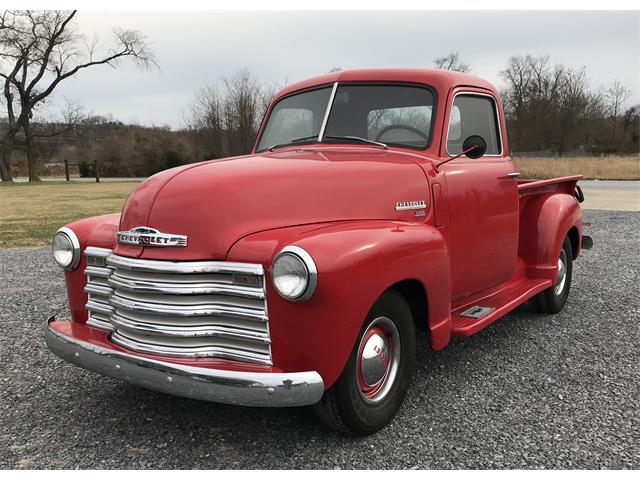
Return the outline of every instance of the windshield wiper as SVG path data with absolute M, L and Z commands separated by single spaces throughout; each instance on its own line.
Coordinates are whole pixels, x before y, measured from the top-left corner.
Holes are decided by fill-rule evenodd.
M 358 142 L 364 143 L 371 144 L 383 147 L 384 149 L 388 148 L 387 144 L 380 142 L 360 137 L 356 136 L 341 136 L 329 135 L 325 135 L 323 138 L 343 140 L 360 141 Z
M 310 141 L 308 140 L 316 139 L 317 141 L 318 134 L 314 134 L 316 135 L 307 136 L 294 139 L 287 142 L 279 143 L 272 146 L 268 148 L 268 151 L 273 151 L 274 149 L 283 147 L 297 144 L 303 142 Z

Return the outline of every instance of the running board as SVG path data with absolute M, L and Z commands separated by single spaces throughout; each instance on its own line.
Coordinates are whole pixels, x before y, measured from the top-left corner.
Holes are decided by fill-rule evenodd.
M 470 336 L 491 324 L 524 302 L 552 285 L 551 280 L 521 278 L 492 295 L 462 306 L 452 311 L 452 335 L 461 337 Z

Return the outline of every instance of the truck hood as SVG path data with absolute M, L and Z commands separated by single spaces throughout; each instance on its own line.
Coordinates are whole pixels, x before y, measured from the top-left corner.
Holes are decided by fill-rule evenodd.
M 125 204 L 119 230 L 127 230 L 140 226 L 151 227 L 161 232 L 188 236 L 188 246 L 183 248 L 139 247 L 116 245 L 115 253 L 153 259 L 176 259 L 185 260 L 224 259 L 232 245 L 241 238 L 255 232 L 284 227 L 323 222 L 370 219 L 414 220 L 415 211 L 395 211 L 395 204 L 402 201 L 429 200 L 426 178 L 422 168 L 415 163 L 415 156 L 409 153 L 384 151 L 374 148 L 327 148 L 315 147 L 216 160 L 165 171 L 146 180 L 131 195 Z

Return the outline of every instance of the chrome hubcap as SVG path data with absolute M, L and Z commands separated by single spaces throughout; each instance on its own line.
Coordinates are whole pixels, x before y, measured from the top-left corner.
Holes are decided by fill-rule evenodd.
M 554 291 L 555 295 L 561 295 L 564 289 L 566 281 L 567 271 L 566 265 L 567 261 L 566 252 L 562 249 L 557 263 L 558 269 L 554 285 Z
M 375 403 L 381 401 L 389 392 L 396 378 L 400 359 L 400 344 L 398 331 L 394 323 L 386 317 L 378 317 L 369 324 L 360 342 L 357 361 L 357 378 L 359 390 L 362 397 L 367 403 Z
M 361 369 L 363 380 L 367 386 L 373 386 L 384 378 L 388 368 L 389 358 L 389 348 L 383 334 L 379 333 L 375 333 L 370 336 L 365 345 L 361 357 Z

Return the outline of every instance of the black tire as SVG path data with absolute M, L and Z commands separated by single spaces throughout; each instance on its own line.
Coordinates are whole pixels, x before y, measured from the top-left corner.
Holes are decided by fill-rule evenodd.
M 560 253 L 559 260 L 565 260 L 566 276 L 565 274 L 564 282 L 561 287 L 558 277 L 552 286 L 533 297 L 531 303 L 535 310 L 542 313 L 551 314 L 559 313 L 563 308 L 567 301 L 570 290 L 572 275 L 572 244 L 567 236 L 563 243 L 562 249 Z
M 405 396 L 415 369 L 415 329 L 410 308 L 403 296 L 395 290 L 388 290 L 377 301 L 368 314 L 348 360 L 340 377 L 332 387 L 326 391 L 320 402 L 312 408 L 322 422 L 335 429 L 357 435 L 369 435 L 381 429 L 389 423 L 400 408 Z M 358 358 L 361 353 L 361 345 L 363 338 L 380 319 L 389 320 L 396 326 L 393 334 L 398 333 L 399 353 L 395 356 L 397 349 L 388 354 L 397 360 L 396 369 L 385 364 L 386 372 L 394 372 L 393 377 L 385 375 L 385 383 L 378 393 L 378 400 L 375 395 L 368 400 L 361 389 L 362 373 L 359 380 L 357 371 L 359 367 Z

